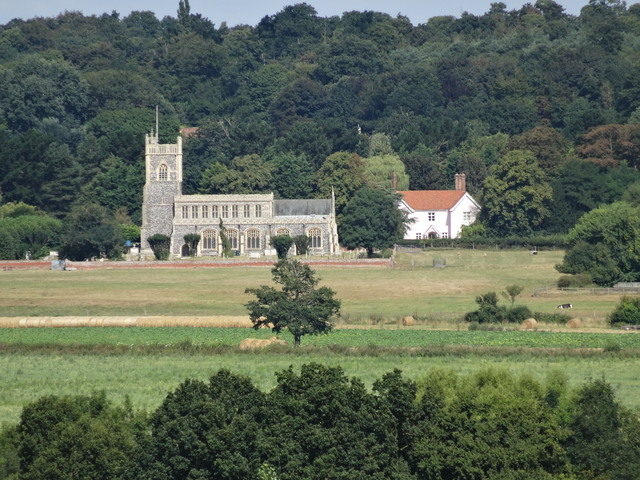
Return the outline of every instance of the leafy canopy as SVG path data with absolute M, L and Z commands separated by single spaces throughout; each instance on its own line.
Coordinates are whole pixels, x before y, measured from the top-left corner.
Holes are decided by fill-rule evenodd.
M 277 262 L 272 270 L 273 279 L 276 284 L 281 285 L 280 290 L 267 286 L 246 289 L 246 293 L 254 294 L 257 298 L 246 304 L 254 328 L 258 329 L 263 326 L 270 326 L 275 333 L 280 333 L 285 327 L 294 337 L 295 345 L 299 346 L 302 335 L 312 334 L 329 333 L 333 327 L 331 317 L 339 314 L 340 306 L 340 301 L 334 298 L 335 292 L 327 287 L 316 288 L 319 280 L 315 276 L 315 272 L 308 266 L 296 260 L 282 259 Z

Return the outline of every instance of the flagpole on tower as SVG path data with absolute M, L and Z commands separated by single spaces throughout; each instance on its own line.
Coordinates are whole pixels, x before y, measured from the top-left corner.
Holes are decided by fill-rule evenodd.
M 157 104 L 156 107 L 156 138 L 159 138 L 159 112 L 158 114 L 159 108 Z

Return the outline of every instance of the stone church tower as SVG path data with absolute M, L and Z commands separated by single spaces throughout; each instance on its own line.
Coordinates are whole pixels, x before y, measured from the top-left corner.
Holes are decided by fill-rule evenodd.
M 153 255 L 147 240 L 151 235 L 162 234 L 171 237 L 173 232 L 174 210 L 174 201 L 176 197 L 182 194 L 182 137 L 178 135 L 176 144 L 160 144 L 157 131 L 146 136 L 145 143 L 145 156 L 146 178 L 143 193 L 141 239 L 142 255 Z

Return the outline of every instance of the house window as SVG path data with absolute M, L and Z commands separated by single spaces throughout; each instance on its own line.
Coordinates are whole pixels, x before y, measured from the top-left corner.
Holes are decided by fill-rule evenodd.
M 244 204 L 243 209 L 244 218 L 249 218 L 250 216 L 250 205 L 245 205 Z
M 226 230 L 226 234 L 230 244 L 231 249 L 237 250 L 238 248 L 238 231 L 233 229 L 229 230 Z
M 422 240 L 422 234 L 420 233 L 416 233 L 416 239 L 420 240 L 421 238 Z
M 222 218 L 228 218 L 229 216 L 229 208 L 227 205 L 223 205 L 222 208 Z
M 218 218 L 218 207 L 219 206 L 215 205 L 211 207 L 211 213 L 213 219 Z
M 443 232 L 441 236 L 441 237 L 445 239 L 448 238 L 448 234 L 447 232 Z
M 470 211 L 466 211 L 464 212 L 463 213 L 463 222 L 469 224 L 467 223 L 471 223 L 472 219 L 472 214 Z
M 435 221 L 435 212 L 428 212 L 427 217 L 428 221 L 432 222 Z
M 318 228 L 313 228 L 308 230 L 308 237 L 310 238 L 310 242 L 309 247 L 312 248 L 321 248 L 322 246 L 322 231 Z
M 280 228 L 276 230 L 276 236 L 285 236 L 283 235 L 291 236 L 291 233 L 289 229 L 284 228 Z
M 247 236 L 247 248 L 255 250 L 260 249 L 260 231 L 253 229 L 252 230 L 248 230 L 246 234 Z
M 192 218 L 197 219 L 198 217 L 198 208 L 200 208 L 196 205 L 192 206 Z
M 262 205 L 256 205 L 255 208 L 255 218 L 256 216 L 258 218 L 262 216 Z
M 158 180 L 163 181 L 167 181 L 168 179 L 168 168 L 166 164 L 162 164 L 159 166 L 158 173 Z
M 188 206 L 182 206 L 182 217 L 183 219 L 187 219 L 189 218 L 188 216 L 189 210 Z
M 217 245 L 217 232 L 214 230 L 205 230 L 202 234 L 202 250 L 215 250 Z
M 233 205 L 232 208 L 232 218 L 238 218 L 238 205 Z

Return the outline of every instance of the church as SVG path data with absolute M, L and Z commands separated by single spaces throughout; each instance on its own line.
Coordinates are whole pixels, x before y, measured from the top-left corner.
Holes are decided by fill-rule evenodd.
M 273 194 L 182 195 L 182 137 L 178 135 L 176 144 L 160 144 L 157 132 L 145 136 L 145 163 L 146 175 L 143 193 L 141 238 L 142 255 L 152 255 L 147 239 L 154 234 L 162 234 L 171 238 L 170 255 L 174 258 L 185 256 L 189 251 L 183 236 L 190 234 L 200 234 L 197 256 L 221 256 L 223 251 L 220 233 L 221 222 L 235 255 L 253 257 L 275 254 L 270 245 L 271 237 L 278 235 L 288 235 L 292 237 L 303 235 L 309 236 L 309 255 L 327 255 L 339 253 L 339 248 L 335 210 L 335 199 L 276 199 Z

